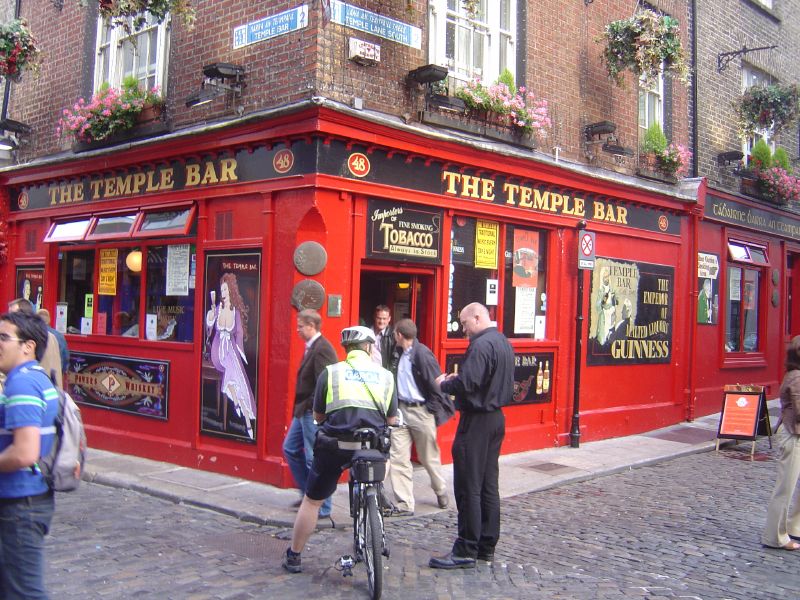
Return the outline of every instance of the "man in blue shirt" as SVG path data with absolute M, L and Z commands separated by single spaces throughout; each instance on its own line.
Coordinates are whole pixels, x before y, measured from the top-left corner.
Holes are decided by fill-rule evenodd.
M 7 377 L 0 401 L 0 598 L 7 600 L 22 600 L 45 599 L 43 539 L 49 529 L 54 509 L 53 494 L 38 468 L 37 461 L 49 452 L 54 440 L 54 423 L 58 410 L 58 393 L 38 362 L 44 354 L 48 338 L 47 326 L 37 315 L 20 311 L 0 316 L 0 371 Z

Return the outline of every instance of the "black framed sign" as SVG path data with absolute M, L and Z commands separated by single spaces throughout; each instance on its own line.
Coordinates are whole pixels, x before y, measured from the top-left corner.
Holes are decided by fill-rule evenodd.
M 367 234 L 367 243 L 366 254 L 367 258 L 441 264 L 441 227 L 444 213 L 440 210 L 412 207 L 402 203 L 376 199 L 370 199 L 368 203 Z

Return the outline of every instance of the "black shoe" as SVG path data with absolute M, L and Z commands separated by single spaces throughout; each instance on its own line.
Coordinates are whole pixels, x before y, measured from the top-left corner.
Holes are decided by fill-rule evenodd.
M 438 496 L 437 497 L 437 502 L 440 509 L 445 509 L 448 507 L 449 503 L 449 499 L 446 493 L 443 494 Z
M 437 569 L 445 569 L 449 570 L 456 569 L 475 568 L 476 564 L 476 560 L 474 558 L 466 557 L 459 557 L 452 554 L 452 552 L 442 557 L 432 557 L 429 562 L 429 567 Z
M 491 563 L 494 559 L 494 553 L 481 553 L 479 552 L 477 556 L 477 560 L 478 560 Z
M 290 548 L 287 548 L 282 564 L 284 569 L 291 573 L 299 573 L 302 571 L 301 564 L 301 554 L 292 552 Z

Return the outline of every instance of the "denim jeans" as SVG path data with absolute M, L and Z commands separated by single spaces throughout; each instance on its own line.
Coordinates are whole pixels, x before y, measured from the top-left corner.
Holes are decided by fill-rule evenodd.
M 283 452 L 299 490 L 305 492 L 309 473 L 314 456 L 313 452 L 316 433 L 318 426 L 314 423 L 311 411 L 306 411 L 301 418 L 293 418 L 283 445 Z M 320 509 L 320 516 L 330 516 L 332 501 L 329 496 L 323 503 Z
M 8 504 L 0 503 L 0 598 L 7 600 L 44 600 L 48 598 L 44 585 L 44 536 L 48 533 L 54 510 L 54 500 L 51 494 L 46 496 L 22 500 Z

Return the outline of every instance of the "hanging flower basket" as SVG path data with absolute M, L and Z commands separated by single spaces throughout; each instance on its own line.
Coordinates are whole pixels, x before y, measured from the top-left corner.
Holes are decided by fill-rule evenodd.
M 763 86 L 753 86 L 747 89 L 738 100 L 734 101 L 733 107 L 736 114 L 739 133 L 744 138 L 750 137 L 761 131 L 767 130 L 776 133 L 796 120 L 800 111 L 800 85 L 790 85 L 774 84 Z
M 128 32 L 141 28 L 146 22 L 148 12 L 160 23 L 163 22 L 168 13 L 181 19 L 188 28 L 193 26 L 196 15 L 190 0 L 81 0 L 83 4 L 93 1 L 97 1 L 99 6 L 99 13 L 101 17 L 109 19 L 114 26 L 121 26 Z
M 21 78 L 23 72 L 27 70 L 38 70 L 40 53 L 35 40 L 25 21 L 21 19 L 17 19 L 0 25 L 0 76 L 18 82 Z
M 597 41 L 606 44 L 603 56 L 609 75 L 617 85 L 623 85 L 624 70 L 630 70 L 638 77 L 642 78 L 644 84 L 650 86 L 656 83 L 661 73 L 662 65 L 665 73 L 677 78 L 685 83 L 688 79 L 688 69 L 681 41 L 678 21 L 671 17 L 658 14 L 651 10 L 641 10 L 630 18 L 612 22 L 607 25 L 603 35 Z
M 152 108 L 157 111 L 159 118 L 163 109 L 163 100 L 159 94 L 158 89 L 144 90 L 138 87 L 136 80 L 130 81 L 126 79 L 122 89 L 103 87 L 88 101 L 81 97 L 70 109 L 64 109 L 57 130 L 58 136 L 66 136 L 71 134 L 76 142 L 99 142 L 131 128 L 142 122 L 142 114 L 148 109 Z

